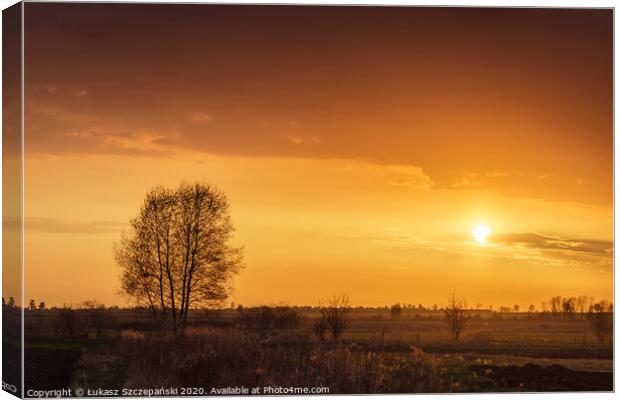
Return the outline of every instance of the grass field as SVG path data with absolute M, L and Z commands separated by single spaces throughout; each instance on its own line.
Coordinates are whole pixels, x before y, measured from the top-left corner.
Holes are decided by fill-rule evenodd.
M 58 310 L 32 311 L 26 313 L 26 389 L 91 388 L 111 389 L 168 387 L 198 387 L 200 392 L 186 394 L 207 394 L 211 389 L 231 386 L 260 387 L 327 387 L 330 393 L 371 393 L 582 390 L 593 391 L 612 391 L 613 346 L 610 340 L 600 341 L 593 334 L 588 320 L 578 315 L 563 318 L 546 314 L 474 312 L 459 340 L 453 340 L 440 311 L 404 314 L 394 319 L 386 309 L 354 309 L 343 336 L 336 342 L 327 337 L 323 342 L 313 335 L 313 325 L 320 315 L 318 309 L 297 309 L 295 325 L 282 328 L 243 325 L 236 310 L 193 312 L 184 335 L 168 336 L 153 330 L 147 315 L 136 311 L 118 309 L 104 311 L 105 327 L 98 335 L 93 329 L 86 328 L 68 334 L 62 330 L 63 321 Z

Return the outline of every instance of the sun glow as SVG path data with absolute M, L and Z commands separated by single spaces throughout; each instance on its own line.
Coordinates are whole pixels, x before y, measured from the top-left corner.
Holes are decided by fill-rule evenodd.
M 479 225 L 475 226 L 472 232 L 474 238 L 478 243 L 485 244 L 487 243 L 488 236 L 490 235 L 491 231 L 489 227 L 485 225 Z

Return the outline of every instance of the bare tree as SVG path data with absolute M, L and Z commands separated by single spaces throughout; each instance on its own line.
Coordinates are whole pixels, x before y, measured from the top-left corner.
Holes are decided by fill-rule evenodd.
M 599 341 L 603 342 L 606 338 L 611 337 L 613 330 L 613 314 L 610 312 L 606 303 L 600 302 L 601 303 L 596 303 L 590 306 L 589 312 L 587 314 L 587 318 L 595 335 Z
M 605 300 L 602 300 L 597 303 L 593 303 L 592 307 L 596 310 L 603 312 L 607 311 L 608 312 L 612 311 L 611 310 L 609 301 Z
M 321 305 L 320 310 L 324 321 L 332 335 L 334 341 L 337 341 L 349 324 L 349 320 L 351 308 L 350 308 L 348 295 L 342 294 L 334 295 L 330 298 L 328 300 L 326 305 Z
M 403 309 L 401 305 L 398 303 L 394 304 L 390 307 L 390 314 L 392 319 L 400 319 L 402 314 Z
M 589 300 L 588 296 L 578 296 L 575 300 L 575 304 L 576 308 L 580 313 L 582 318 L 588 309 L 589 304 Z
M 82 334 L 82 325 L 78 314 L 76 310 L 70 305 L 65 304 L 60 308 L 57 311 L 55 315 L 55 323 L 57 332 L 61 335 L 71 337 L 78 336 Z
M 563 298 L 561 303 L 562 311 L 566 317 L 573 317 L 574 314 L 576 309 L 576 300 L 573 296 L 569 298 Z
M 562 297 L 560 296 L 555 296 L 551 298 L 549 302 L 551 310 L 552 313 L 555 314 L 559 313 L 561 311 L 562 303 Z
M 129 233 L 123 234 L 121 241 L 115 248 L 115 258 L 122 271 L 122 289 L 139 305 L 149 308 L 153 318 L 165 329 L 174 332 L 182 331 L 186 323 L 189 310 L 193 307 L 207 307 L 223 303 L 229 295 L 231 278 L 241 269 L 242 252 L 240 248 L 233 247 L 230 243 L 234 230 L 230 218 L 229 204 L 223 192 L 209 185 L 197 183 L 192 185 L 183 183 L 175 191 L 159 187 L 148 192 L 137 217 L 131 220 Z
M 82 305 L 82 309 L 87 319 L 87 320 L 95 331 L 97 338 L 99 338 L 105 326 L 106 322 L 105 305 L 95 300 L 85 301 Z
M 467 303 L 463 300 L 457 299 L 454 291 L 450 296 L 447 307 L 444 310 L 444 315 L 450 331 L 453 337 L 454 341 L 458 341 L 461 333 L 465 328 L 467 323 L 471 317 L 471 314 L 467 308 Z

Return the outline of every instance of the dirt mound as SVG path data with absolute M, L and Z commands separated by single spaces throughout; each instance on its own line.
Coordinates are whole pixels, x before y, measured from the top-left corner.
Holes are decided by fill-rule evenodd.
M 468 368 L 479 375 L 493 380 L 498 387 L 508 390 L 543 392 L 552 391 L 613 391 L 613 374 L 608 372 L 574 371 L 556 364 L 546 367 L 530 364 L 523 366 L 497 366 L 473 365 Z
M 77 349 L 60 349 L 38 348 L 26 348 L 25 353 L 25 363 L 26 367 L 25 380 L 25 385 L 26 389 L 46 390 L 67 388 L 70 383 L 75 364 L 81 357 L 81 350 Z

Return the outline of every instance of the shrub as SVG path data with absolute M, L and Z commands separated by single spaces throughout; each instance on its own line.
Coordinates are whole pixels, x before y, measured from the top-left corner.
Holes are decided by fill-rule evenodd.
M 71 337 L 80 336 L 84 334 L 83 324 L 79 315 L 78 311 L 71 306 L 66 304 L 62 307 L 57 309 L 54 318 L 54 324 L 58 335 Z
M 600 342 L 603 342 L 607 338 L 612 336 L 613 328 L 613 315 L 611 312 L 607 312 L 607 308 L 599 303 L 591 306 L 589 311 L 586 316 L 595 335 Z
M 449 329 L 453 337 L 454 341 L 458 341 L 461 333 L 464 330 L 467 323 L 471 317 L 469 310 L 467 310 L 467 303 L 463 300 L 458 300 L 453 292 L 450 298 L 448 306 L 444 310 L 444 315 Z
M 344 294 L 335 295 L 330 298 L 325 306 L 321 306 L 320 309 L 322 317 L 331 333 L 334 340 L 336 342 L 345 330 L 349 323 L 350 311 L 349 300 L 348 296 Z
M 291 307 L 287 306 L 279 306 L 274 308 L 274 319 L 273 323 L 275 328 L 280 329 L 294 329 L 298 327 L 301 321 L 301 317 L 298 312 L 296 308 Z
M 388 393 L 449 392 L 460 386 L 460 374 L 455 374 L 452 358 L 435 357 L 415 348 L 406 353 L 375 351 L 354 351 L 351 346 L 322 346 L 315 342 L 273 343 L 249 332 L 222 330 L 193 335 L 161 336 L 152 335 L 144 339 L 126 337 L 122 339 L 121 350 L 128 361 L 128 375 L 125 387 L 147 387 L 176 386 L 183 387 L 202 386 L 207 381 L 211 387 L 237 386 L 242 381 L 245 387 L 265 386 L 284 383 L 288 386 L 299 387 L 329 387 L 329 394 L 346 393 Z
M 84 315 L 86 320 L 95 332 L 96 336 L 99 337 L 103 331 L 106 326 L 107 322 L 107 318 L 104 304 L 100 303 L 95 300 L 91 300 L 89 301 L 85 301 L 82 305 L 82 312 Z
M 399 319 L 401 318 L 403 309 L 402 308 L 400 304 L 396 303 L 390 307 L 390 314 L 392 319 Z
M 257 330 L 264 333 L 273 330 L 285 330 L 294 329 L 298 327 L 301 321 L 301 317 L 296 308 L 285 306 L 270 307 L 264 306 L 254 308 L 238 308 L 238 324 L 245 329 L 253 330 Z

